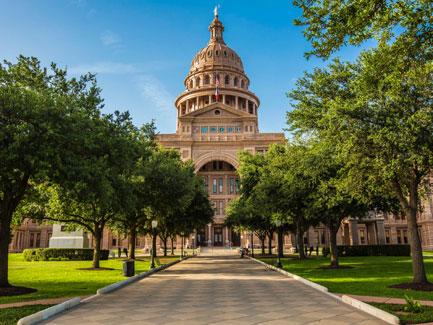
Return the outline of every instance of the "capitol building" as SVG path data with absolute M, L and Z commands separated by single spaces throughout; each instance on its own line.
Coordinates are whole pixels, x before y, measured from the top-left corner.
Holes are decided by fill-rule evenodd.
M 223 36 L 224 27 L 216 12 L 209 28 L 210 36 L 208 44 L 197 53 L 192 60 L 189 71 L 184 80 L 184 91 L 175 99 L 173 113 L 177 115 L 175 134 L 159 134 L 156 141 L 164 147 L 178 150 L 183 160 L 192 160 L 196 171 L 203 179 L 215 211 L 213 222 L 209 224 L 203 229 L 197 229 L 196 234 L 187 240 L 188 245 L 220 247 L 249 245 L 249 236 L 242 236 L 224 225 L 227 204 L 239 194 L 238 176 L 236 171 L 239 166 L 239 153 L 245 151 L 254 154 L 264 154 L 271 144 L 286 142 L 284 133 L 260 133 L 258 117 L 260 108 L 260 98 L 250 90 L 250 80 L 245 72 L 241 57 L 225 43 Z M 404 244 L 408 242 L 407 222 L 402 215 L 387 215 L 372 213 L 361 219 L 347 219 L 343 221 L 338 234 L 338 244 L 354 245 L 375 244 Z M 92 237 L 82 231 L 78 235 L 70 234 L 59 225 L 39 224 L 31 220 L 25 220 L 22 225 L 16 228 L 9 249 L 16 252 L 27 248 L 48 247 L 52 236 L 75 242 L 70 236 L 81 237 L 79 241 L 84 246 L 92 246 Z M 433 249 L 433 193 L 429 191 L 422 203 L 422 207 L 418 220 L 423 249 Z M 324 226 L 310 228 L 304 235 L 304 241 L 307 246 L 328 246 L 328 232 Z M 106 228 L 102 244 L 103 248 L 108 249 L 127 246 L 128 239 Z M 143 236 L 137 239 L 137 248 L 148 248 L 152 245 L 150 238 Z M 294 236 L 287 234 L 284 239 L 285 247 L 289 248 L 295 245 Z M 254 244 L 260 244 L 257 239 Z

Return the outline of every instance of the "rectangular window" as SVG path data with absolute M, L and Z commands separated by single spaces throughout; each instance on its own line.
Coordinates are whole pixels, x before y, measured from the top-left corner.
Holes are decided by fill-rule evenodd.
M 225 132 L 225 128 L 224 127 L 220 127 L 219 130 L 220 133 L 224 133 Z
M 241 133 L 241 127 L 237 127 L 235 128 L 236 132 L 237 133 Z
M 221 177 L 219 177 L 218 182 L 218 187 L 219 193 L 223 193 L 223 178 Z
M 239 192 L 240 185 L 239 184 L 239 179 L 236 179 L 235 184 L 235 191 L 237 195 Z
M 389 229 L 385 229 L 385 234 L 386 244 L 390 244 L 390 231 Z
M 215 178 L 213 178 L 212 185 L 212 193 L 215 194 L 217 193 L 217 179 Z
M 208 193 L 208 184 L 209 186 L 208 181 L 208 176 L 203 176 L 204 186 L 206 193 Z
M 228 127 L 227 130 L 228 133 L 233 133 L 234 132 L 234 128 L 232 127 Z
M 230 183 L 229 188 L 229 192 L 230 194 L 234 194 L 235 192 L 235 180 L 232 176 L 229 181 Z
M 401 244 L 402 242 L 401 234 L 401 230 L 397 230 L 397 240 L 398 244 Z
M 360 232 L 360 242 L 361 244 L 365 244 L 365 233 L 364 229 L 362 229 L 358 232 Z
M 210 133 L 216 133 L 217 131 L 217 127 L 210 127 Z
M 30 236 L 30 243 L 29 243 L 31 248 L 35 247 L 34 246 L 34 233 L 31 233 Z
M 208 127 L 201 127 L 201 133 L 208 133 Z
M 36 242 L 35 247 L 38 247 L 36 248 L 40 247 L 41 235 L 42 234 L 38 233 L 36 235 Z
M 114 237 L 112 240 L 112 246 L 117 246 L 117 241 Z
M 199 132 L 199 128 L 197 127 L 193 127 L 193 129 L 192 129 L 194 134 L 198 133 Z
M 219 210 L 220 214 L 218 215 L 224 215 L 224 203 L 225 202 L 221 201 L 219 203 Z

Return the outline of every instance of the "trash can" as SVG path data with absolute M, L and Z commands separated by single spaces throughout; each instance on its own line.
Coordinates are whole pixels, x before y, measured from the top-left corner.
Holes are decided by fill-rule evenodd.
M 134 260 L 125 260 L 123 263 L 123 275 L 127 277 L 129 277 L 134 276 L 135 272 L 135 267 Z

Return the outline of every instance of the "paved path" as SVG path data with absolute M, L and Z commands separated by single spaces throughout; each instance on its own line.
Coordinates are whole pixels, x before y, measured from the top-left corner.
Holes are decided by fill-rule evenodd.
M 232 256 L 230 257 L 214 256 L 188 259 L 148 278 L 142 280 L 113 293 L 96 298 L 69 312 L 58 316 L 44 324 L 84 324 L 88 325 L 133 324 L 137 325 L 160 324 L 187 325 L 206 324 L 234 324 L 238 325 L 249 324 L 275 325 L 280 324 L 330 324 L 334 325 L 345 324 L 384 324 L 383 322 L 338 301 L 297 281 L 270 270 L 253 261 Z

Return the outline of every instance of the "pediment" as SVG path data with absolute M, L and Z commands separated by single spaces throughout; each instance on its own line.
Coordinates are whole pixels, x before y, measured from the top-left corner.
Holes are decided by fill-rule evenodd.
M 213 117 L 218 118 L 224 117 L 222 118 L 252 117 L 252 115 L 242 111 L 237 110 L 225 104 L 221 103 L 214 103 L 205 107 L 189 113 L 182 116 L 183 117 L 202 117 L 209 118 Z

